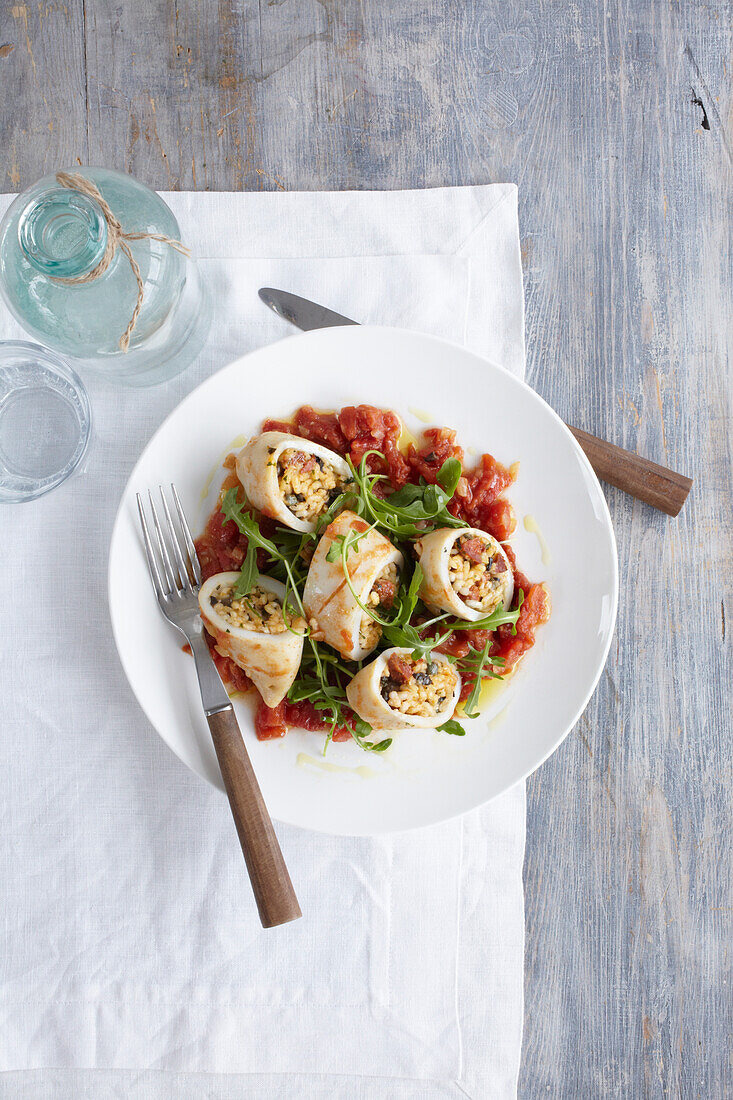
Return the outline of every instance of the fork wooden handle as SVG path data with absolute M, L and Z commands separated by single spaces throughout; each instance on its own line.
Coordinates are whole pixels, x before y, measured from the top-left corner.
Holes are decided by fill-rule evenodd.
M 598 478 L 611 484 L 638 499 L 672 516 L 677 516 L 685 501 L 692 485 L 691 479 L 569 425 L 569 429 L 584 452 Z
M 231 708 L 207 717 L 208 722 L 263 927 L 267 928 L 293 921 L 302 915 L 279 844 L 234 713 Z

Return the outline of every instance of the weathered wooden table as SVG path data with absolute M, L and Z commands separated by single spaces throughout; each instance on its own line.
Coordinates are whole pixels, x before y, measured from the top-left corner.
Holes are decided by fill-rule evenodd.
M 19 190 L 58 165 L 103 164 L 131 172 L 153 187 L 214 189 L 391 188 L 513 180 L 520 188 L 530 381 L 566 420 L 692 475 L 696 483 L 681 516 L 673 521 L 608 489 L 620 553 L 622 595 L 616 637 L 602 682 L 582 720 L 560 749 L 528 782 L 526 1023 L 520 1093 L 524 1097 L 724 1097 L 730 1088 L 731 804 L 731 488 L 731 226 L 733 118 L 730 72 L 731 6 L 672 0 L 503 3 L 499 0 L 152 0 L 142 3 L 95 0 L 6 0 L 0 8 L 0 146 L 3 152 L 2 190 Z

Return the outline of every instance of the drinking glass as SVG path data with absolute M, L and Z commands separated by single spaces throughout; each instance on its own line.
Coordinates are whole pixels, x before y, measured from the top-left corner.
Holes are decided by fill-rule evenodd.
M 33 343 L 0 341 L 0 501 L 24 502 L 33 500 L 58 486 L 79 469 L 89 444 L 91 425 L 90 408 L 86 390 L 73 369 L 58 355 Z

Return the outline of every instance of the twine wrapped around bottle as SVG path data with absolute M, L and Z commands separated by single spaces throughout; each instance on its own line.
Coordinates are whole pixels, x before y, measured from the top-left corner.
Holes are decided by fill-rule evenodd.
M 56 173 L 56 181 L 62 187 L 77 191 L 94 200 L 99 206 L 107 225 L 107 235 L 105 251 L 98 264 L 90 271 L 77 277 L 53 277 L 53 281 L 66 285 L 78 285 L 92 282 L 107 270 L 115 255 L 118 248 L 127 256 L 137 284 L 137 300 L 129 323 L 119 342 L 120 349 L 123 353 L 129 351 L 130 339 L 140 314 L 144 298 L 144 286 L 139 267 L 127 242 L 137 240 L 150 239 L 165 243 L 185 256 L 191 255 L 189 249 L 179 241 L 164 235 L 146 232 L 126 232 L 94 183 L 80 174 L 60 171 Z

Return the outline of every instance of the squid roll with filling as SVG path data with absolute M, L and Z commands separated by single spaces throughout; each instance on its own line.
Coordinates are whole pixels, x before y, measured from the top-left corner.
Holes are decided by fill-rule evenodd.
M 346 688 L 348 702 L 357 715 L 376 729 L 436 728 L 451 718 L 459 701 L 461 690 L 461 678 L 455 667 L 444 655 L 434 652 L 428 661 L 424 658 L 414 659 L 410 650 L 395 647 L 384 651 L 353 678 Z
M 349 510 L 344 510 L 328 526 L 319 541 L 311 562 L 305 586 L 303 601 L 309 621 L 315 619 L 322 639 L 348 660 L 362 660 L 376 647 L 381 636 L 381 626 L 363 608 L 368 607 L 382 619 L 388 618 L 398 590 L 400 572 L 404 563 L 403 555 L 386 537 L 374 530 L 361 518 Z M 347 581 L 341 549 L 343 545 L 346 550 Z M 350 536 L 359 538 L 353 545 L 342 542 Z
M 346 461 L 338 454 L 316 443 L 283 432 L 271 431 L 253 437 L 238 454 L 236 464 L 237 475 L 250 502 L 260 511 L 291 529 L 304 533 L 314 532 L 320 517 L 337 497 L 351 484 L 351 471 Z
M 290 606 L 285 607 L 286 592 L 283 583 L 260 574 L 247 596 L 238 598 L 233 593 L 240 576 L 239 572 L 223 572 L 210 577 L 201 587 L 199 594 L 199 608 L 206 629 L 215 639 L 217 650 L 234 661 L 253 682 L 268 707 L 275 707 L 285 697 L 297 674 L 300 665 L 306 625 L 305 620 L 295 614 Z
M 488 533 L 476 528 L 439 528 L 417 541 L 415 545 L 423 572 L 423 579 L 420 594 L 423 601 L 431 610 L 448 612 L 465 621 L 475 621 L 490 614 L 500 606 L 506 609 L 510 607 L 514 591 L 514 578 L 511 564 L 501 545 Z

